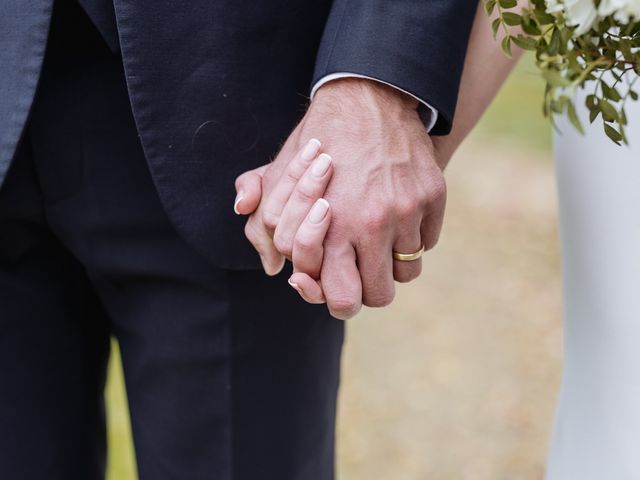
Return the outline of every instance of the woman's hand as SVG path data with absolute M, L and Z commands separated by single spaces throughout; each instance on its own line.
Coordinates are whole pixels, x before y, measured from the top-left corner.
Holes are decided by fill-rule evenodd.
M 327 187 L 333 172 L 332 160 L 330 156 L 321 152 L 321 143 L 317 140 L 313 139 L 293 158 L 287 167 L 286 174 L 282 176 L 275 188 L 268 205 L 261 205 L 262 195 L 262 179 L 267 165 L 245 173 L 236 180 L 237 195 L 233 210 L 238 214 L 253 215 L 261 207 L 278 218 L 273 244 L 267 246 L 261 241 L 265 236 L 254 231 L 258 222 L 253 222 L 250 218 L 245 229 L 247 236 L 261 256 L 265 270 L 269 274 L 279 273 L 284 263 L 284 256 L 292 260 L 295 272 L 289 280 L 290 285 L 297 290 L 304 299 L 310 303 L 324 303 L 324 297 L 319 280 L 323 259 L 323 244 L 331 219 L 330 207 L 327 201 L 321 198 Z M 270 267 L 275 264 L 280 266 L 277 270 Z M 288 232 L 296 232 L 293 237 Z
M 289 278 L 289 283 L 301 296 L 306 302 L 315 304 L 326 303 L 320 280 L 320 274 L 322 267 L 324 249 L 323 245 L 331 220 L 331 212 L 329 203 L 321 197 L 315 203 L 298 230 L 294 239 L 292 259 L 295 273 Z

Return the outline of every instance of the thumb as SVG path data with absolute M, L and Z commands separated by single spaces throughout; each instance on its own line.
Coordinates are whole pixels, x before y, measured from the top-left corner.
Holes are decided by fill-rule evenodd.
M 321 304 L 325 303 L 325 299 L 320 282 L 315 280 L 307 274 L 300 272 L 296 272 L 289 278 L 288 282 L 291 287 L 294 288 L 305 301 L 312 304 Z
M 234 210 L 237 215 L 248 215 L 254 212 L 260 203 L 262 196 L 262 179 L 266 170 L 269 165 L 265 165 L 256 169 L 245 172 L 236 179 L 235 186 L 237 194 L 234 204 Z

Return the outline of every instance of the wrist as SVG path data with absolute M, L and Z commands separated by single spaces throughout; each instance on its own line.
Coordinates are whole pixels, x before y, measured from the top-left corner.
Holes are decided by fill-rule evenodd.
M 374 80 L 368 79 L 350 77 L 346 77 L 330 81 L 320 87 L 315 95 L 314 100 L 320 103 L 337 103 L 341 105 L 350 105 L 354 107 L 373 105 L 373 104 L 382 105 L 386 108 L 402 110 L 403 111 L 417 111 L 419 106 L 419 101 L 412 96 L 396 88 Z

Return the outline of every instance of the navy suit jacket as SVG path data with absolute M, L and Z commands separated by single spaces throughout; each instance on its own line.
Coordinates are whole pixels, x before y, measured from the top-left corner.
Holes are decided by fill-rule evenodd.
M 240 173 L 263 164 L 271 159 L 305 110 L 310 85 L 326 75 L 340 71 L 375 77 L 405 90 L 434 106 L 441 113 L 433 133 L 446 134 L 451 127 L 468 37 L 477 2 L 470 0 L 207 0 L 172 1 L 138 0 L 81 0 L 90 15 L 111 46 L 121 51 L 133 112 L 147 160 L 164 207 L 178 230 L 191 244 L 219 266 L 230 268 L 258 268 L 259 260 L 242 234 L 243 220 L 233 215 L 234 179 Z M 0 184 L 4 178 L 28 116 L 43 59 L 53 0 L 3 0 L 0 9 Z

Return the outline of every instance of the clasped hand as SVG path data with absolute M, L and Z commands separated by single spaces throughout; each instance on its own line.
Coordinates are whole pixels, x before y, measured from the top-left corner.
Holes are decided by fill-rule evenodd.
M 237 179 L 236 213 L 249 215 L 245 230 L 246 236 L 260 254 L 265 272 L 275 276 L 282 268 L 286 259 L 292 260 L 294 272 L 289 282 L 307 302 L 326 303 L 332 315 L 340 319 L 347 319 L 355 315 L 363 305 L 378 307 L 388 305 L 396 295 L 394 281 L 409 282 L 421 274 L 422 261 L 401 262 L 393 259 L 392 252 L 415 252 L 423 246 L 427 251 L 437 243 L 442 224 L 446 197 L 446 189 L 441 165 L 437 163 L 434 147 L 417 112 L 417 100 L 394 89 L 369 80 L 348 79 L 330 82 L 319 90 L 306 115 L 289 137 L 276 159 L 272 163 L 245 173 Z

